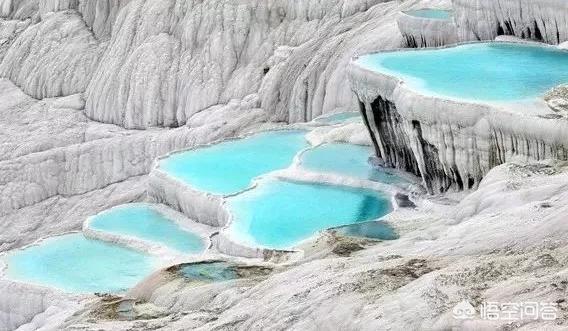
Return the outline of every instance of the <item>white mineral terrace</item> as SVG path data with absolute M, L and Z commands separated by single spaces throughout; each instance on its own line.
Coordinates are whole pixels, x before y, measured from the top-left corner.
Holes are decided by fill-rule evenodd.
M 238 330 L 363 330 L 562 331 L 568 329 L 568 62 L 568 4 L 563 0 L 0 0 L 0 331 Z M 523 312 L 509 312 L 509 303 Z
M 445 96 L 440 93 L 431 93 L 406 82 L 391 71 L 384 73 L 362 64 L 355 57 L 350 66 L 350 80 L 353 90 L 358 96 L 362 113 L 364 113 L 378 153 L 387 164 L 422 176 L 424 183 L 430 192 L 439 192 L 454 188 L 468 188 L 477 187 L 483 177 L 491 168 L 517 157 L 527 160 L 541 160 L 552 158 L 564 160 L 568 158 L 568 121 L 547 106 L 542 99 L 491 101 L 482 100 L 474 101 Z M 393 140 L 390 132 L 397 134 L 398 140 Z M 451 49 L 456 46 L 448 46 L 440 49 Z

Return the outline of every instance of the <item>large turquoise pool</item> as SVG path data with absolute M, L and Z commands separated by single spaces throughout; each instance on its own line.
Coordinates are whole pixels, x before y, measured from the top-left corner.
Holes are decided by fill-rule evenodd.
M 168 173 L 201 191 L 217 194 L 233 194 L 248 188 L 254 178 L 274 170 L 286 168 L 291 164 L 294 157 L 297 153 L 308 146 L 305 136 L 306 131 L 296 130 L 288 130 L 286 131 L 273 131 L 254 135 L 248 138 L 224 142 L 216 145 L 182 153 L 174 154 L 160 162 L 159 167 Z
M 301 241 L 310 237 L 319 231 L 332 227 L 376 219 L 388 213 L 391 207 L 388 198 L 374 191 L 309 183 L 300 183 L 276 180 L 264 180 L 257 188 L 228 199 L 229 207 L 233 215 L 233 220 L 229 227 L 230 235 L 249 244 L 278 249 L 290 248 Z
M 401 178 L 374 168 L 369 164 L 368 159 L 372 154 L 372 150 L 369 146 L 364 146 L 340 143 L 332 143 L 316 147 L 303 153 L 301 159 L 301 166 L 309 170 L 327 173 L 333 173 L 346 176 L 390 184 L 401 182 Z
M 449 20 L 451 17 L 452 12 L 448 10 L 434 9 L 418 9 L 420 10 L 415 10 L 405 11 L 404 13 L 411 16 L 422 18 L 432 19 Z
M 175 250 L 187 253 L 197 253 L 205 250 L 205 244 L 201 237 L 195 234 L 182 229 L 179 225 L 148 205 L 140 204 L 130 204 L 111 209 L 97 215 L 90 221 L 89 226 L 93 229 L 120 235 L 133 236 L 145 240 L 158 243 Z
M 99 292 L 120 293 L 130 288 L 143 278 L 151 273 L 156 266 L 156 261 L 151 257 L 133 250 L 99 241 L 87 239 L 82 234 L 72 234 L 48 239 L 34 246 L 12 252 L 7 255 L 5 260 L 7 264 L 6 277 L 10 279 L 30 282 L 42 285 L 51 286 L 70 292 L 89 293 Z
M 430 50 L 426 49 L 380 53 L 363 56 L 357 60 L 358 64 L 375 71 L 401 78 L 410 86 L 424 93 L 452 98 L 476 101 L 511 101 L 537 98 L 553 87 L 568 82 L 568 52 L 549 47 L 525 44 L 488 42 L 463 45 L 449 48 Z

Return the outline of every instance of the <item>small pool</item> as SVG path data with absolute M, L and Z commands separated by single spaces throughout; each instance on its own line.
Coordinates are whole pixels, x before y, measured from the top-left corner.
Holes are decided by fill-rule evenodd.
M 230 280 L 239 278 L 235 268 L 229 263 L 221 261 L 217 261 L 213 262 L 206 262 L 189 264 L 181 267 L 180 271 L 183 277 L 189 280 L 207 282 L 217 282 Z
M 185 279 L 189 281 L 206 282 L 220 282 L 243 278 L 248 278 L 266 276 L 270 274 L 273 270 L 271 267 L 258 265 L 249 265 L 239 264 L 222 261 L 205 261 L 193 263 L 185 264 L 174 266 L 174 270 L 178 270 L 177 272 Z
M 326 115 L 319 117 L 314 121 L 327 124 L 337 124 L 346 123 L 357 122 L 361 120 L 361 116 L 359 112 L 340 112 L 342 113 L 338 113 L 330 115 Z
M 410 16 L 429 19 L 448 20 L 450 19 L 452 15 L 452 11 L 448 10 L 434 9 L 418 9 L 420 10 L 415 10 L 405 11 L 404 13 Z
M 301 183 L 277 180 L 264 180 L 256 189 L 245 192 L 228 200 L 229 208 L 234 218 L 229 227 L 229 234 L 239 241 L 274 249 L 285 249 L 290 248 L 320 231 L 332 227 L 376 219 L 390 212 L 391 206 L 388 198 L 379 193 L 368 190 L 317 184 Z
M 121 293 L 127 290 L 152 272 L 156 266 L 156 260 L 149 256 L 129 249 L 99 241 L 87 239 L 81 234 L 70 234 L 59 237 L 47 239 L 34 246 L 12 252 L 6 256 L 7 269 L 6 277 L 10 279 L 29 282 L 42 285 L 56 287 L 68 292 L 89 293 L 100 292 Z
M 308 146 L 305 136 L 306 132 L 299 130 L 287 130 L 285 131 L 274 131 L 257 134 L 243 139 L 229 141 L 196 150 L 174 154 L 158 163 L 161 169 L 201 191 L 225 195 L 237 193 L 249 187 L 254 178 L 272 171 L 288 167 L 297 153 Z
M 392 227 L 385 223 L 380 221 L 372 221 L 370 222 L 365 222 L 352 224 L 335 228 L 332 230 L 338 233 L 346 236 L 375 239 L 380 240 L 393 240 L 398 239 L 398 236 Z
M 568 82 L 568 52 L 552 47 L 524 44 L 497 42 L 488 42 L 463 45 L 441 49 L 428 49 L 388 52 L 363 56 L 356 62 L 366 68 L 403 79 L 409 86 L 423 93 L 465 100 L 480 101 L 511 101 L 537 98 L 559 84 Z
M 136 237 L 141 239 L 159 243 L 165 246 L 178 251 L 186 253 L 198 253 L 205 250 L 205 243 L 199 235 L 187 231 L 183 229 L 176 223 L 165 216 L 150 206 L 142 204 L 131 204 L 113 208 L 97 215 L 92 219 L 89 225 L 92 229 L 116 234 Z
M 372 147 L 340 143 L 332 143 L 330 144 L 325 144 L 309 150 L 303 153 L 301 159 L 301 166 L 308 170 L 322 172 L 331 173 L 389 184 L 399 183 L 404 180 L 398 177 L 372 167 L 367 161 L 372 154 Z

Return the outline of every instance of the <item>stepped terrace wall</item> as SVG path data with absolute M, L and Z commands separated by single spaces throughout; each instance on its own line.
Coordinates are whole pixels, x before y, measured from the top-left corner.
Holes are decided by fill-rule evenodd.
M 485 103 L 445 99 L 438 96 L 426 95 L 411 88 L 399 78 L 370 70 L 353 61 L 350 65 L 350 81 L 354 92 L 357 96 L 365 124 L 370 132 L 377 156 L 381 158 L 386 166 L 401 169 L 421 176 L 426 187 L 430 193 L 476 188 L 484 176 L 491 168 L 509 161 L 516 156 L 529 160 L 557 159 L 568 160 L 568 121 L 556 114 L 540 100 L 531 105 L 511 103 L 507 106 Z M 523 113 L 524 107 L 531 110 Z
M 442 19 L 440 18 L 435 18 L 421 17 L 413 15 L 409 12 L 401 12 L 397 22 L 399 29 L 403 35 L 404 41 L 407 47 L 436 47 L 455 43 L 459 40 L 457 39 L 456 26 L 452 17 Z
M 568 6 L 565 0 L 452 0 L 460 40 L 491 40 L 500 35 L 512 35 L 522 38 L 539 40 L 551 44 L 559 44 L 568 40 Z

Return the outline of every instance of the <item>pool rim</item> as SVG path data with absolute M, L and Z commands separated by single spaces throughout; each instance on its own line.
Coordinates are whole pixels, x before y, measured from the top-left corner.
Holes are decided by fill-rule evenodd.
M 230 226 L 236 221 L 234 213 L 231 210 L 228 199 L 224 199 L 222 206 L 227 211 L 228 217 L 227 223 L 219 232 L 225 239 L 230 241 L 234 244 L 254 249 L 268 250 L 277 252 L 296 253 L 303 253 L 303 249 L 298 248 L 307 243 L 312 242 L 331 229 L 339 226 L 326 227 L 316 231 L 311 235 L 294 243 L 293 245 L 282 248 L 273 248 L 265 246 L 259 243 L 246 240 L 246 238 L 239 238 L 234 236 L 232 231 L 230 231 Z M 275 174 L 272 176 L 260 178 L 255 183 L 257 187 L 266 183 L 260 183 L 263 181 L 278 181 L 298 184 L 301 185 L 315 185 L 333 187 L 340 189 L 351 190 L 362 190 L 372 192 L 378 198 L 383 198 L 388 202 L 389 210 L 383 215 L 364 221 L 363 222 L 370 222 L 377 221 L 393 213 L 397 208 L 396 204 L 393 202 L 395 188 L 391 191 L 386 191 L 366 187 L 362 187 L 328 182 L 323 180 L 321 181 L 315 181 L 308 179 L 276 174 Z M 345 226 L 360 223 L 362 222 L 350 222 L 341 226 Z M 343 176 L 336 175 L 338 178 Z M 392 186 L 394 185 L 382 184 Z
M 413 19 L 431 21 L 454 22 L 455 15 L 455 11 L 452 9 L 433 8 L 431 7 L 423 7 L 416 9 L 412 9 L 400 10 L 399 12 L 400 14 Z M 422 10 L 434 10 L 447 12 L 449 14 L 449 18 L 432 18 L 417 16 L 409 14 L 409 12 L 415 11 L 419 11 Z
M 198 150 L 212 147 L 221 144 L 251 138 L 256 135 L 272 132 L 301 131 L 308 133 L 311 130 L 300 126 L 296 128 L 293 124 L 292 127 L 263 128 L 259 130 L 254 130 L 235 136 L 203 144 L 199 144 L 194 146 L 177 150 L 171 151 L 154 159 L 150 173 L 155 171 L 163 174 L 187 186 L 192 188 L 192 190 L 198 193 L 203 193 L 208 196 L 217 197 L 228 197 L 242 193 L 252 188 L 252 183 L 256 177 L 253 178 L 247 187 L 239 191 L 227 194 L 204 191 L 196 188 L 189 183 L 184 182 L 181 178 L 174 176 L 160 167 L 160 162 L 174 155 L 189 152 L 193 152 Z M 277 171 L 282 169 L 276 169 L 269 172 Z M 265 175 L 264 173 L 259 176 Z M 309 144 L 306 138 L 306 142 Z
M 90 216 L 82 223 L 82 232 L 85 237 L 121 246 L 124 246 L 134 250 L 143 252 L 150 255 L 157 256 L 165 260 L 172 260 L 189 256 L 199 256 L 205 254 L 211 246 L 210 236 L 216 229 L 206 224 L 195 221 L 186 216 L 182 213 L 165 205 L 143 201 L 141 202 L 134 202 L 117 205 Z M 130 207 L 133 206 L 146 207 L 155 211 L 179 227 L 180 231 L 187 232 L 200 238 L 203 248 L 198 252 L 187 252 L 179 251 L 162 243 L 140 238 L 132 235 L 120 234 L 94 228 L 92 224 L 98 216 L 116 210 Z M 192 224 L 187 223 L 192 222 Z
M 460 42 L 435 47 L 417 48 L 409 48 L 401 47 L 380 51 L 374 51 L 357 54 L 350 58 L 348 71 L 351 75 L 353 66 L 354 67 L 365 72 L 386 78 L 393 81 L 398 85 L 402 86 L 414 94 L 427 98 L 431 98 L 461 104 L 467 104 L 495 108 L 502 108 L 511 105 L 527 103 L 538 101 L 544 101 L 542 95 L 535 98 L 530 97 L 519 99 L 499 101 L 466 99 L 433 93 L 429 93 L 418 88 L 411 86 L 405 78 L 397 76 L 393 74 L 374 70 L 356 62 L 363 57 L 378 54 L 386 54 L 402 52 L 439 51 L 464 46 L 483 44 L 504 44 L 521 45 L 531 47 L 540 47 L 551 50 L 564 53 L 568 56 L 568 49 L 559 48 L 559 46 L 530 40 L 514 40 L 483 40 Z
M 0 252 L 0 281 L 5 281 L 24 286 L 29 286 L 44 289 L 62 295 L 74 298 L 86 298 L 95 296 L 98 293 L 105 293 L 116 294 L 116 292 L 93 292 L 71 291 L 67 290 L 55 285 L 34 282 L 28 280 L 9 278 L 7 274 L 8 265 L 6 258 L 12 253 L 23 251 L 32 247 L 40 246 L 43 243 L 49 241 L 57 240 L 61 237 L 73 235 L 80 235 L 84 237 L 84 239 L 94 241 L 99 241 L 104 244 L 118 247 L 136 252 L 145 255 L 150 258 L 152 265 L 152 271 L 147 275 L 140 279 L 137 283 L 153 273 L 154 272 L 163 268 L 169 263 L 155 256 L 115 243 L 111 243 L 87 237 L 81 230 L 73 230 L 37 239 L 33 242 L 17 248 L 6 251 Z

